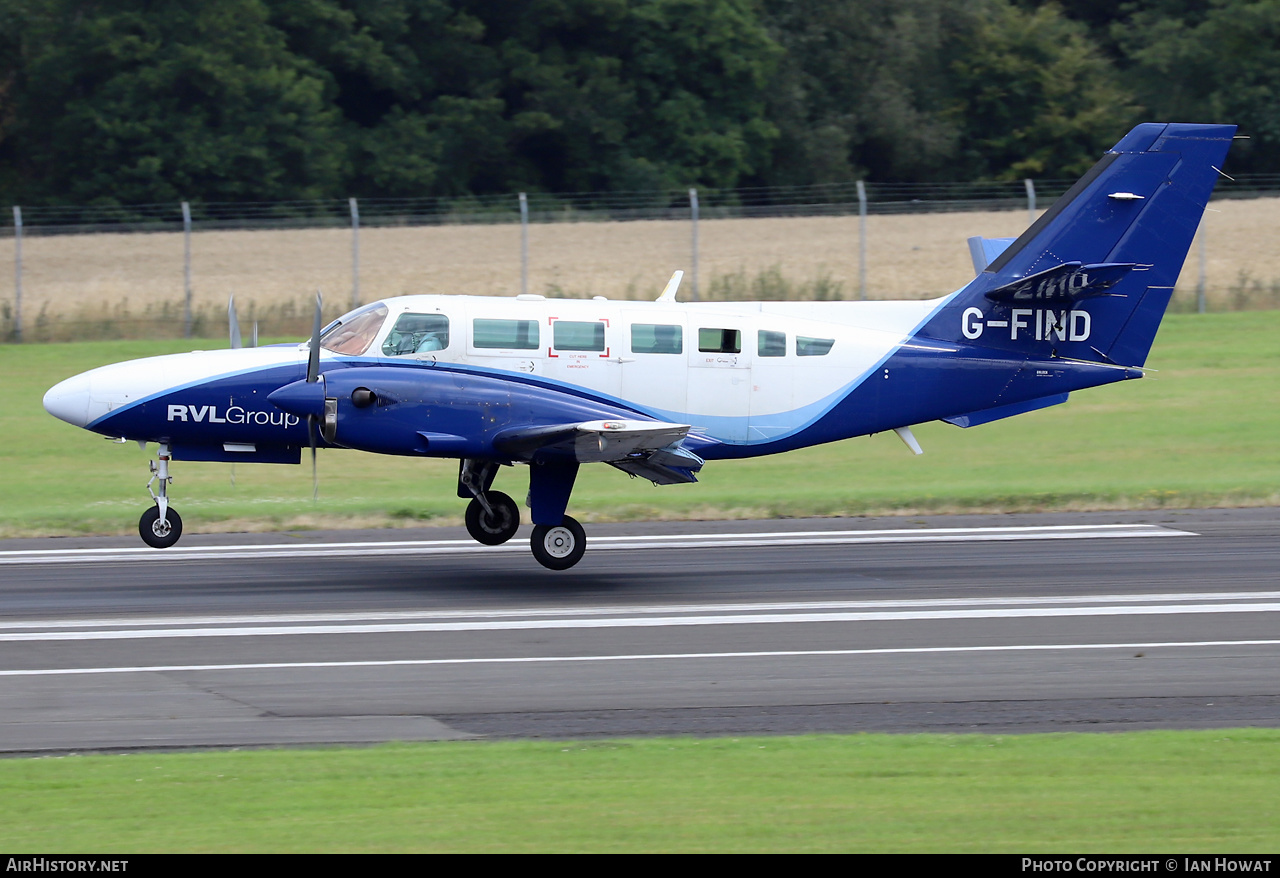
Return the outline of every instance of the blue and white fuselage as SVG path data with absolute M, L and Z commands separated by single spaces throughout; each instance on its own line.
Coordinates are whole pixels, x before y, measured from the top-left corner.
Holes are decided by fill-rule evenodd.
M 1071 391 L 1138 377 L 1235 128 L 1221 125 L 1142 125 L 1131 133 L 1021 237 L 1006 247 L 987 244 L 977 277 L 952 295 L 930 301 L 679 303 L 672 284 L 657 302 L 421 295 L 384 299 L 349 313 L 302 345 L 195 352 L 110 365 L 69 379 L 47 393 L 45 407 L 63 420 L 105 435 L 161 444 L 161 459 L 297 463 L 308 445 L 461 460 L 459 495 L 473 498 L 467 525 L 482 542 L 500 542 L 512 534 L 520 516 L 507 497 L 490 489 L 499 464 L 529 463 L 535 555 L 548 567 L 570 567 L 581 555 L 581 528 L 564 513 L 579 464 L 600 461 L 661 484 L 691 482 L 705 461 L 769 454 L 881 431 L 898 430 L 910 444 L 909 426 L 938 418 L 967 427 L 1062 402 Z M 163 473 L 158 530 L 167 526 Z

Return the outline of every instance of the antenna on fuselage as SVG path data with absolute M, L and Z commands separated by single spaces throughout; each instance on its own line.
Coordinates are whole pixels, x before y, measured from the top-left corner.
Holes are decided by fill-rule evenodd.
M 681 282 L 683 275 L 683 271 L 678 270 L 674 272 L 663 291 L 656 301 L 661 302 L 674 302 L 676 294 Z

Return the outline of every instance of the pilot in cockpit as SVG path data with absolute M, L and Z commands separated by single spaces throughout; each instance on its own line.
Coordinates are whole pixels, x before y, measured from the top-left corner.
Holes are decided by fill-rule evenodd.
M 448 318 L 442 315 L 405 313 L 400 316 L 383 345 L 384 354 L 391 356 L 400 356 L 444 350 L 448 345 Z

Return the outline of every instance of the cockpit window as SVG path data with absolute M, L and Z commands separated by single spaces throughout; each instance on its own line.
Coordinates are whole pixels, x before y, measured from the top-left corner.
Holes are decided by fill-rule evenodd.
M 382 345 L 383 354 L 390 356 L 400 356 L 437 351 L 447 348 L 449 344 L 449 318 L 442 314 L 402 313 Z
M 382 327 L 389 313 L 385 305 L 376 303 L 352 312 L 339 319 L 332 327 L 321 336 L 321 348 L 336 353 L 357 356 L 365 353 Z

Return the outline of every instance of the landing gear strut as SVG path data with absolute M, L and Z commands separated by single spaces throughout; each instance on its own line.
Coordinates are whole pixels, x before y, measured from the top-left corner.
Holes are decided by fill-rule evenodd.
M 182 521 L 176 510 L 170 509 L 167 493 L 171 479 L 168 469 L 171 453 L 168 445 L 161 443 L 157 455 L 158 461 L 149 461 L 151 477 L 147 484 L 147 489 L 156 505 L 144 512 L 139 521 L 139 532 L 142 539 L 147 545 L 158 549 L 167 548 L 175 544 L 182 534 Z M 159 495 L 153 492 L 151 486 L 158 481 Z

